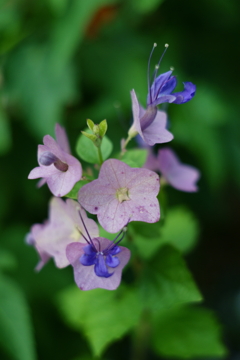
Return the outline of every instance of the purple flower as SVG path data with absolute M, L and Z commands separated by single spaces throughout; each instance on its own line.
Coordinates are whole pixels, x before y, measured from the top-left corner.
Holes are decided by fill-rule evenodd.
M 148 145 L 152 146 L 157 143 L 163 143 L 171 141 L 173 139 L 173 135 L 166 129 L 167 123 L 167 114 L 163 111 L 158 111 L 156 106 L 154 107 L 150 106 L 146 109 L 142 108 L 138 101 L 137 97 L 133 89 L 131 92 L 132 103 L 133 119 L 133 124 L 129 131 L 129 135 L 133 134 L 134 137 L 138 133 L 142 138 Z
M 150 152 L 144 167 L 152 169 L 156 171 L 160 171 L 161 175 L 162 175 L 161 180 L 165 181 L 178 190 L 189 192 L 195 192 L 199 189 L 196 184 L 200 176 L 200 172 L 195 168 L 189 165 L 183 164 L 180 162 L 174 151 L 169 148 L 165 148 L 159 150 L 157 158 Z
M 157 174 L 147 169 L 131 168 L 127 164 L 115 159 L 109 159 L 103 163 L 99 174 L 99 178 L 82 187 L 79 192 L 78 199 L 81 205 L 88 211 L 93 214 L 97 214 L 98 220 L 104 229 L 111 233 L 115 233 L 125 226 L 128 221 L 141 221 L 151 223 L 157 222 L 160 217 L 160 210 L 158 201 L 156 197 L 159 191 L 159 178 Z
M 103 237 L 96 237 L 98 238 L 89 239 L 88 245 L 79 243 L 72 243 L 67 246 L 66 253 L 68 259 L 74 269 L 74 276 L 77 286 L 82 290 L 89 290 L 97 288 L 101 288 L 109 290 L 114 290 L 119 286 L 123 267 L 127 264 L 130 258 L 130 252 L 127 248 L 116 245 L 121 241 L 123 236 L 116 244 Z M 122 230 L 115 240 L 122 234 L 124 230 Z
M 41 187 L 46 181 L 49 187 L 49 188 L 54 195 L 58 197 L 64 196 L 72 189 L 76 182 L 80 180 L 82 175 L 82 168 L 80 162 L 70 154 L 70 149 L 65 131 L 58 123 L 55 128 L 56 132 L 57 142 L 49 135 L 44 136 L 43 141 L 44 145 L 38 145 L 38 160 L 39 166 L 33 169 L 28 176 L 29 179 L 42 178 L 39 184 Z
M 159 168 L 162 175 L 169 184 L 175 188 L 182 191 L 189 192 L 195 192 L 199 189 L 196 184 L 200 176 L 200 172 L 195 168 L 189 165 L 182 164 L 179 160 L 175 153 L 169 148 L 161 149 L 158 153 Z
M 171 103 L 181 104 L 187 102 L 191 100 L 195 94 L 196 90 L 196 85 L 190 82 L 183 82 L 184 86 L 184 91 L 172 93 L 176 87 L 177 83 L 176 77 L 172 76 L 172 71 L 167 72 L 162 74 L 157 77 L 154 74 L 154 80 L 149 90 L 147 98 L 147 106 L 155 107 L 156 106 L 166 102 Z
M 79 211 L 87 226 L 92 237 L 99 236 L 97 224 L 92 219 L 88 219 L 85 212 L 81 207 L 78 202 L 67 198 L 66 202 L 59 198 L 52 198 L 50 202 L 49 211 L 49 219 L 43 224 L 36 224 L 32 226 L 30 232 L 26 238 L 27 243 L 35 247 L 40 256 L 41 260 L 35 269 L 40 270 L 49 259 L 53 257 L 57 267 L 62 268 L 68 266 L 69 262 L 66 256 L 66 246 L 74 241 L 80 242 L 84 242 L 85 245 L 84 235 L 87 235 L 80 218 L 79 217 Z
M 172 70 L 157 76 L 159 65 L 168 46 L 167 44 L 165 45 L 166 49 L 160 59 L 158 64 L 155 68 L 152 85 L 150 82 L 150 62 L 154 48 L 158 45 L 154 44 L 153 48 L 150 55 L 148 63 L 148 85 L 147 106 L 146 110 L 140 106 L 134 90 L 131 91 L 133 118 L 133 124 L 128 133 L 130 137 L 134 137 L 138 132 L 140 135 L 147 144 L 151 146 L 157 143 L 163 143 L 171 141 L 173 139 L 173 135 L 166 129 L 167 119 L 166 113 L 162 111 L 158 111 L 157 106 L 163 103 L 172 103 L 181 104 L 191 100 L 195 94 L 196 86 L 190 82 L 184 82 L 184 91 L 172 93 L 176 87 L 177 83 L 176 77 L 172 75 Z

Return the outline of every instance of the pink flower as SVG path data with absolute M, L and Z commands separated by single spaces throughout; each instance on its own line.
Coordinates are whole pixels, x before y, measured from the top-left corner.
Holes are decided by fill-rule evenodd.
M 146 169 L 132 168 L 120 161 L 115 159 L 109 159 L 103 163 L 99 174 L 99 178 L 82 187 L 79 192 L 78 199 L 81 205 L 88 211 L 93 214 L 97 214 L 98 220 L 105 230 L 111 233 L 115 233 L 124 227 L 127 222 L 134 221 L 141 221 L 151 223 L 157 222 L 160 218 L 160 212 L 159 203 L 157 197 L 160 187 L 158 174 Z
M 57 267 L 62 268 L 68 266 L 69 262 L 66 256 L 66 248 L 69 243 L 76 242 L 85 243 L 84 237 L 80 234 L 87 235 L 79 215 L 80 212 L 88 228 L 90 235 L 94 237 L 99 236 L 97 224 L 92 219 L 88 219 L 85 212 L 81 207 L 78 202 L 67 198 L 66 202 L 59 198 L 52 198 L 50 202 L 49 211 L 49 219 L 42 224 L 36 224 L 31 227 L 31 231 L 27 236 L 27 243 L 35 247 L 40 256 L 41 260 L 35 269 L 40 270 L 49 259 L 53 257 Z
M 158 155 L 159 170 L 164 178 L 170 185 L 179 190 L 187 192 L 195 192 L 199 190 L 196 184 L 200 176 L 199 170 L 189 165 L 183 164 L 180 162 L 174 151 L 169 148 L 166 148 L 159 150 Z
M 33 169 L 28 176 L 29 179 L 42 178 L 39 185 L 42 186 L 46 181 L 50 190 L 55 196 L 60 197 L 66 195 L 72 189 L 76 182 L 80 180 L 82 175 L 82 168 L 80 162 L 70 154 L 70 149 L 65 131 L 58 123 L 55 128 L 56 132 L 57 142 L 49 135 L 44 136 L 43 141 L 44 145 L 38 145 L 38 160 L 39 166 Z
M 128 262 L 130 258 L 130 252 L 126 247 L 118 246 L 106 238 L 98 237 L 92 239 L 88 245 L 79 243 L 72 243 L 67 246 L 66 254 L 69 261 L 74 269 L 74 278 L 77 285 L 81 290 L 89 290 L 97 288 L 101 288 L 109 290 L 114 290 L 119 286 L 121 279 L 122 271 L 124 267 Z

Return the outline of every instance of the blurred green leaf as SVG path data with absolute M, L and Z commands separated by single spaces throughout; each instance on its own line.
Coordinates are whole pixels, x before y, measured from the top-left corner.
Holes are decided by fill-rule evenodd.
M 227 352 L 224 346 L 221 342 L 221 331 L 220 326 L 214 315 L 208 310 L 201 308 L 183 307 L 161 315 L 155 323 L 153 334 L 153 344 L 156 351 L 163 357 L 175 357 L 185 359 L 208 357 L 223 357 Z
M 17 264 L 17 262 L 14 256 L 11 252 L 4 249 L 0 248 L 0 269 L 3 270 L 10 270 L 16 268 Z
M 164 224 L 161 228 L 160 234 L 161 242 L 163 243 L 167 243 L 171 244 L 179 250 L 185 253 L 192 249 L 196 243 L 199 231 L 199 225 L 197 220 L 193 213 L 189 210 L 185 208 L 178 207 L 176 208 L 170 209 L 165 218 Z
M 134 291 L 134 289 L 127 289 L 122 286 L 115 291 L 108 291 L 101 289 L 97 289 L 84 292 L 75 287 L 64 291 L 60 294 L 59 299 L 60 308 L 63 314 L 70 326 L 84 333 L 90 343 L 95 356 L 100 356 L 108 344 L 109 344 L 115 340 L 119 339 L 137 324 L 139 320 L 142 306 L 138 299 L 137 295 Z
M 141 295 L 144 303 L 147 308 L 152 311 L 162 311 L 181 304 L 201 301 L 202 297 L 193 279 L 191 274 L 186 265 L 184 260 L 179 252 L 170 246 L 164 246 L 144 269 L 139 282 L 140 295 Z
M 166 244 L 170 244 L 183 253 L 187 253 L 193 248 L 196 243 L 199 231 L 199 225 L 197 220 L 192 212 L 186 208 L 177 207 L 175 208 L 169 209 L 164 220 L 154 224 L 149 224 L 139 223 L 129 228 L 129 232 L 137 249 L 140 256 L 145 259 L 148 259 L 152 257 L 160 247 Z
M 77 152 L 80 157 L 81 158 L 88 163 L 99 164 L 98 150 L 91 140 L 90 140 L 83 135 L 81 134 L 78 139 L 76 149 Z M 112 151 L 113 146 L 111 141 L 109 140 L 107 136 L 104 136 L 103 140 L 102 141 L 101 148 L 103 159 L 104 161 L 108 158 Z M 89 133 L 92 132 L 87 128 L 83 130 L 86 132 Z
M 146 149 L 131 149 L 127 151 L 126 151 L 121 159 L 121 161 L 122 161 L 132 167 L 142 167 L 146 161 L 147 157 L 147 153 L 148 153 Z
M 132 0 L 132 3 L 135 9 L 140 12 L 143 13 L 149 12 L 152 11 L 158 7 L 164 0 Z
M 5 154 L 10 148 L 12 143 L 10 130 L 9 121 L 6 114 L 0 106 L 0 155 Z
M 10 354 L 13 359 L 20 360 L 32 360 L 36 359 L 30 319 L 27 304 L 20 288 L 13 282 L 9 279 L 1 276 L 0 279 L 0 343 L 5 350 Z
M 77 182 L 74 186 L 72 190 L 66 195 L 64 196 L 69 198 L 76 199 L 77 201 L 78 197 L 78 191 L 81 190 L 79 189 L 90 182 L 86 180 L 81 180 Z

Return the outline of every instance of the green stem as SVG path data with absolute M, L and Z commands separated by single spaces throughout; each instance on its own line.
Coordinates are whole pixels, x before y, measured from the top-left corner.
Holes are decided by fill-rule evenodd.
M 103 159 L 101 149 L 101 147 L 96 148 L 98 149 L 98 155 L 99 157 L 100 167 L 103 163 Z
M 127 144 L 128 144 L 133 137 L 134 136 L 130 136 L 130 134 L 126 140 L 125 140 L 120 156 L 122 157 L 123 156 L 126 149 Z

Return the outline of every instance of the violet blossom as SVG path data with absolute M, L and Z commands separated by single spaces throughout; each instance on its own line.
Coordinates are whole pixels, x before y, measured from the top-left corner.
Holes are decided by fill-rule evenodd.
M 157 157 L 150 151 L 146 162 L 144 166 L 149 169 L 160 172 L 162 176 L 161 177 L 161 182 L 165 182 L 169 184 L 176 189 L 181 191 L 190 192 L 195 192 L 199 190 L 196 184 L 200 176 L 199 170 L 192 166 L 185 164 L 181 163 L 173 150 L 169 148 L 163 148 L 158 151 L 158 155 Z
M 130 258 L 130 251 L 126 248 L 118 245 L 124 236 L 126 228 L 123 228 L 113 242 L 105 238 L 101 237 L 92 238 L 89 236 L 85 239 L 88 244 L 72 243 L 67 246 L 66 253 L 68 259 L 74 269 L 74 278 L 77 285 L 81 290 L 89 290 L 97 288 L 101 288 L 109 290 L 114 290 L 119 286 L 123 267 L 127 264 Z M 121 239 L 117 240 L 121 235 Z
M 159 203 L 157 197 L 160 187 L 158 174 L 146 169 L 132 168 L 126 164 L 116 159 L 109 159 L 103 163 L 99 174 L 99 178 L 84 186 L 79 190 L 78 200 L 83 207 L 92 214 L 96 214 L 99 222 L 104 229 L 112 234 L 123 228 L 128 221 L 141 221 L 151 223 L 157 222 L 160 217 L 160 212 Z
M 147 107 L 146 111 L 139 103 L 136 94 L 134 90 L 131 91 L 133 118 L 133 124 L 128 133 L 130 137 L 134 137 L 138 133 L 148 145 L 152 146 L 157 143 L 163 143 L 171 141 L 173 139 L 173 135 L 166 129 L 167 121 L 167 116 L 165 112 L 157 110 L 157 106 L 163 103 L 171 103 L 182 104 L 188 101 L 190 101 L 195 94 L 196 86 L 190 82 L 184 82 L 184 90 L 180 92 L 172 92 L 175 90 L 177 83 L 176 77 L 172 75 L 172 70 L 157 76 L 159 66 L 166 49 L 161 57 L 154 71 L 152 84 L 150 84 L 150 62 L 153 51 L 156 46 L 155 43 L 149 58 L 148 67 L 148 84 Z M 166 43 L 166 48 L 169 46 Z
M 79 216 L 79 212 L 88 227 L 88 230 L 91 236 L 95 237 L 99 235 L 97 224 L 92 219 L 88 219 L 85 211 L 81 207 L 79 203 L 71 199 L 67 199 L 66 201 L 55 197 L 51 199 L 49 207 L 49 219 L 42 224 L 36 224 L 31 227 L 30 233 L 26 236 L 26 241 L 29 245 L 33 245 L 36 249 L 40 256 L 40 261 L 35 270 L 40 270 L 51 257 L 53 258 L 57 267 L 62 268 L 68 266 L 69 262 L 66 256 L 66 247 L 69 243 L 76 242 L 84 242 L 85 245 L 84 235 L 87 235 Z
M 42 178 L 37 186 L 42 186 L 46 182 L 48 185 L 50 190 L 55 196 L 60 197 L 66 195 L 70 191 L 71 191 L 76 182 L 80 180 L 82 175 L 82 168 L 80 162 L 70 154 L 70 149 L 67 137 L 64 129 L 57 123 L 55 128 L 56 134 L 57 142 L 49 135 L 44 136 L 43 141 L 44 145 L 38 145 L 38 160 L 39 166 L 33 169 L 27 177 L 30 179 Z

